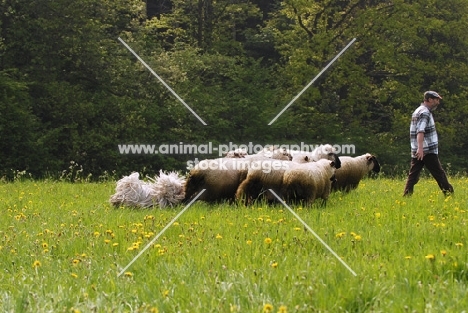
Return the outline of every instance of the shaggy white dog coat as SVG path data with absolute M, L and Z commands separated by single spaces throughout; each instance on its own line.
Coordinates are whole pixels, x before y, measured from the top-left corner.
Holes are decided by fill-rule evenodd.
M 115 194 L 110 197 L 110 203 L 116 206 L 123 205 L 134 207 L 148 208 L 157 205 L 161 208 L 163 208 L 177 204 L 183 200 L 184 196 L 184 189 L 185 181 L 184 177 L 179 176 L 176 172 L 172 172 L 165 174 L 161 169 L 159 176 L 154 179 L 149 178 L 151 181 L 146 182 L 139 179 L 139 173 L 135 172 L 128 176 L 126 176 L 119 180 L 116 185 Z

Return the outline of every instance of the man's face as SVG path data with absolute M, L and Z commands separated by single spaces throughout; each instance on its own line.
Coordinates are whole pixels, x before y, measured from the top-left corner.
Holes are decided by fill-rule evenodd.
M 438 98 L 431 98 L 429 99 L 430 107 L 431 107 L 430 110 L 432 111 L 436 109 L 439 105 L 440 103 L 440 99 Z

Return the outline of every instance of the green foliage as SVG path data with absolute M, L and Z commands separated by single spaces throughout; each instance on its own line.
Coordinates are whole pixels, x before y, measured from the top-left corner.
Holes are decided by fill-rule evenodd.
M 398 174 L 406 168 L 409 146 L 407 133 L 411 111 L 420 103 L 424 90 L 435 89 L 443 95 L 444 101 L 435 115 L 440 137 L 441 159 L 456 172 L 466 172 L 468 161 L 462 156 L 468 153 L 467 130 L 464 126 L 467 96 L 468 4 L 463 0 L 391 1 L 355 0 L 349 1 L 331 0 L 316 2 L 292 0 L 284 1 L 224 1 L 201 0 L 191 1 L 171 0 L 171 10 L 147 20 L 143 1 L 47 0 L 32 1 L 13 0 L 0 2 L 0 85 L 2 89 L 0 125 L 3 136 L 0 171 L 3 175 L 25 170 L 37 177 L 54 173 L 58 176 L 73 161 L 82 166 L 86 176 L 112 172 L 119 176 L 134 171 L 184 170 L 187 158 L 206 157 L 201 155 L 120 155 L 118 144 L 230 143 L 310 143 L 354 144 L 359 152 L 372 152 L 382 159 L 386 174 Z M 117 40 L 121 38 L 209 125 L 204 126 Z M 358 40 L 269 127 L 270 122 L 353 38 Z
M 38 141 L 38 136 L 37 132 L 39 128 L 38 121 L 32 111 L 31 104 L 31 99 L 28 92 L 28 85 L 15 78 L 18 73 L 4 71 L 0 73 L 0 132 L 1 136 L 0 145 L 0 176 L 11 176 L 14 170 L 22 171 L 26 169 L 29 173 L 38 174 L 38 169 L 33 166 L 39 159 L 42 155 L 43 151 Z

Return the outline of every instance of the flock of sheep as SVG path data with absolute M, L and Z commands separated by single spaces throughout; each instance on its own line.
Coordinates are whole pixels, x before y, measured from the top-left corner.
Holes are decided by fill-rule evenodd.
M 203 160 L 192 168 L 186 178 L 174 172 L 167 174 L 161 171 L 159 176 L 147 182 L 140 180 L 138 173 L 134 173 L 121 179 L 117 183 L 115 194 L 111 196 L 110 201 L 115 206 L 124 205 L 136 207 L 147 207 L 158 206 L 162 208 L 182 203 L 187 203 L 194 199 L 204 188 L 206 190 L 196 199 L 208 202 L 219 202 L 226 201 L 243 203 L 247 205 L 259 200 L 276 201 L 276 196 L 269 191 L 270 189 L 284 201 L 292 203 L 302 202 L 306 205 L 310 205 L 317 199 L 321 199 L 324 205 L 333 189 L 348 192 L 357 187 L 362 178 L 371 171 L 378 173 L 381 167 L 375 156 L 368 153 L 355 157 L 344 156 L 338 157 L 333 146 L 327 144 L 317 147 L 313 152 L 289 151 L 285 149 L 270 148 L 253 155 L 249 155 L 243 150 L 229 151 L 224 158 Z

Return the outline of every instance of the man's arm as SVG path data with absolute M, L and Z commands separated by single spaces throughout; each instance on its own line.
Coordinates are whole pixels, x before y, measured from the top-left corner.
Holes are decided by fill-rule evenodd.
M 423 146 L 424 138 L 424 132 L 418 132 L 417 137 L 417 145 L 418 145 L 416 153 L 416 157 L 418 160 L 422 160 L 424 156 Z

